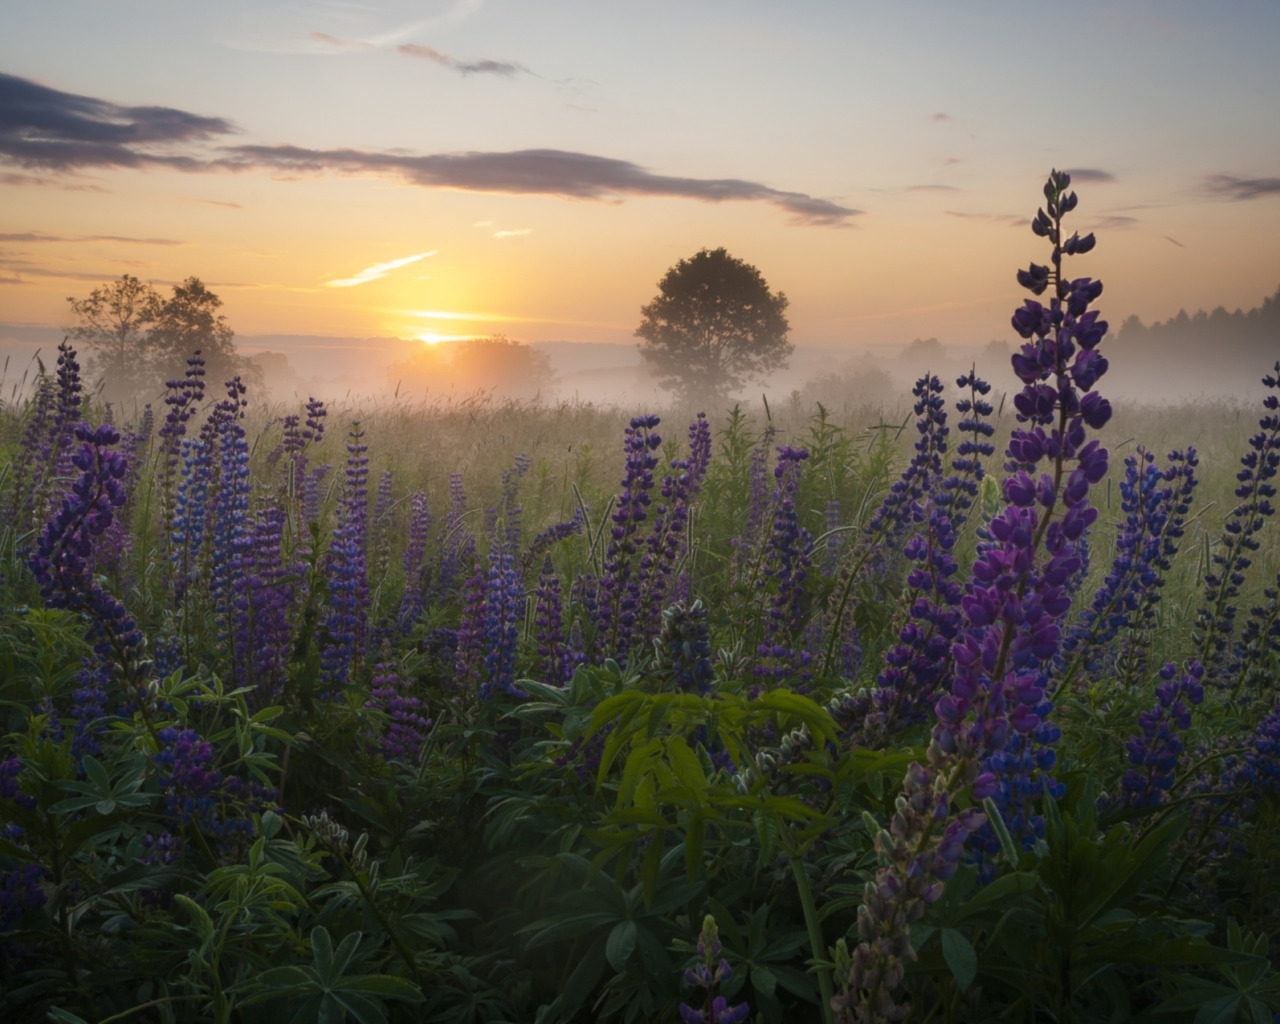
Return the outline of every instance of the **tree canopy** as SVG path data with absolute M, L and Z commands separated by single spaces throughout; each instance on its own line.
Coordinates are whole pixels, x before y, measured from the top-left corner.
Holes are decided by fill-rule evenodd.
M 675 390 L 682 398 L 703 400 L 723 398 L 772 370 L 784 368 L 794 347 L 788 340 L 789 325 L 785 313 L 789 301 L 781 291 L 773 293 L 758 269 L 721 249 L 704 250 L 672 267 L 658 284 L 659 294 L 641 310 L 643 320 L 634 334 L 641 339 L 640 352 L 657 374 L 662 387 Z
M 234 334 L 224 315 L 217 313 L 223 301 L 195 275 L 172 287 L 172 295 L 167 297 L 132 275 L 124 274 L 120 279 L 95 288 L 86 299 L 67 298 L 77 322 L 68 333 L 89 350 L 89 372 L 101 381 L 103 398 L 116 402 L 143 395 L 160 381 L 180 376 L 190 355 L 198 349 L 205 360 L 207 379 L 219 383 L 237 374 L 251 378 L 250 383 L 260 383 L 260 371 L 235 353 Z

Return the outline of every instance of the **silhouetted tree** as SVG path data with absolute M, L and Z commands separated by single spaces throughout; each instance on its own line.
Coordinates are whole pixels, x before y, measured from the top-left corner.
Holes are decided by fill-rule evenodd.
M 95 288 L 86 299 L 67 298 L 79 323 L 68 330 L 71 337 L 85 344 L 90 353 L 89 372 L 102 383 L 102 396 L 113 403 L 161 392 L 165 381 L 183 374 L 187 357 L 199 349 L 206 363 L 206 379 L 219 383 L 239 374 L 250 386 L 261 385 L 261 370 L 235 353 L 234 332 L 218 311 L 223 301 L 194 276 L 172 287 L 172 296 L 166 298 L 141 280 L 125 273 L 120 280 Z
M 160 314 L 162 299 L 152 286 L 131 275 L 123 274 L 121 279 L 95 288 L 85 300 L 68 297 L 67 301 L 79 322 L 68 330 L 69 336 L 88 348 L 87 369 L 92 376 L 104 382 L 103 395 L 112 401 L 136 394 L 153 384 L 152 369 L 153 344 L 149 330 Z
M 172 296 L 163 301 L 150 331 L 155 372 L 158 379 L 167 380 L 181 375 L 191 354 L 198 349 L 205 361 L 207 379 L 219 384 L 233 376 L 255 373 L 245 361 L 236 355 L 233 332 L 225 316 L 216 312 L 222 307 L 222 299 L 207 288 L 197 276 L 191 276 L 180 284 L 172 286 Z
M 773 293 L 758 269 L 720 249 L 702 251 L 672 267 L 658 284 L 659 294 L 641 310 L 643 319 L 635 334 L 643 340 L 638 349 L 656 373 L 661 387 L 675 390 L 682 398 L 711 399 L 728 396 L 754 378 L 785 366 L 794 347 L 788 340 L 789 324 L 784 313 L 789 302 L 782 292 Z

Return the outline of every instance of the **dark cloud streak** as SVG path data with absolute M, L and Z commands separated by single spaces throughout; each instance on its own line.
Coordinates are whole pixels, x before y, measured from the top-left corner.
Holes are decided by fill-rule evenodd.
M 167 107 L 125 107 L 94 98 L 62 92 L 16 76 L 0 73 L 0 159 L 27 169 L 71 170 L 86 167 L 117 167 L 136 168 L 153 164 L 188 170 L 202 169 L 203 162 L 190 156 L 165 152 L 163 147 L 206 141 L 236 131 L 232 123 L 222 118 L 206 117 Z M 154 146 L 162 147 L 160 152 L 151 151 Z
M 229 151 L 235 155 L 228 167 L 265 167 L 287 171 L 397 174 L 417 186 L 512 194 L 536 194 L 595 200 L 624 195 L 688 198 L 706 202 L 762 201 L 783 209 L 801 223 L 819 225 L 844 225 L 861 211 L 800 193 L 783 191 L 742 179 L 701 179 L 654 174 L 628 161 L 554 149 L 534 149 L 500 153 L 476 152 L 417 156 L 346 149 L 314 150 L 291 146 L 238 146 Z
M 426 60 L 457 71 L 464 76 L 475 74 L 493 74 L 506 77 L 511 77 L 517 74 L 527 74 L 531 72 L 518 62 L 484 59 L 465 61 L 423 45 L 409 43 L 395 46 L 396 52 L 408 56 Z
M 861 211 L 802 193 L 779 190 L 760 183 L 737 178 L 709 179 L 655 174 L 630 161 L 555 149 L 417 155 L 347 149 L 317 150 L 288 145 L 207 146 L 236 130 L 230 121 L 162 107 L 125 107 L 52 89 L 21 78 L 0 74 L 0 162 L 72 173 L 86 167 L 137 168 L 158 165 L 185 171 L 240 171 L 262 168 L 282 172 L 327 172 L 392 175 L 421 187 L 599 200 L 628 196 L 674 197 L 706 202 L 743 201 L 768 203 L 791 214 L 795 223 L 844 227 Z
M 1214 174 L 1204 177 L 1202 188 L 1209 195 L 1236 201 L 1245 201 L 1280 194 L 1280 178 L 1244 178 L 1227 174 Z

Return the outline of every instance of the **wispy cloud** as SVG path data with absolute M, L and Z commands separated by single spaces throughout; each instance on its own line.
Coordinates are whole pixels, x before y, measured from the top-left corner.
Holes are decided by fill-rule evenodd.
M 90 167 L 141 168 L 158 165 L 186 171 L 269 169 L 278 172 L 328 172 L 393 176 L 420 187 L 596 200 L 633 196 L 682 198 L 714 203 L 734 201 L 766 203 L 789 213 L 796 224 L 846 226 L 862 211 L 834 202 L 740 178 L 706 179 L 654 173 L 630 161 L 557 149 L 528 149 L 509 152 L 472 152 L 419 155 L 340 148 L 319 150 L 287 145 L 245 145 L 220 148 L 213 144 L 237 129 L 230 121 L 162 107 L 124 107 L 98 99 L 61 92 L 15 76 L 0 74 L 0 163 L 69 173 Z
M 1187 248 L 1184 244 L 1179 241 L 1171 236 L 1165 235 L 1165 239 L 1169 241 L 1176 246 L 1180 248 Z
M 143 238 L 111 235 L 53 236 L 38 232 L 24 232 L 22 233 L 0 233 L 0 242 L 41 243 L 76 243 L 105 242 L 162 246 L 179 246 L 188 244 L 179 240 L 163 238 Z
M 905 191 L 912 192 L 919 192 L 923 191 L 934 192 L 954 192 L 959 190 L 954 186 L 943 184 L 922 184 L 918 185 L 907 186 Z
M 426 60 L 457 71 L 464 76 L 472 74 L 491 74 L 508 77 L 518 74 L 530 73 L 526 67 L 516 61 L 486 59 L 464 60 L 423 45 L 408 43 L 395 46 L 395 51 L 403 55 Z
M 986 221 L 1015 226 L 1028 224 L 1028 218 L 1018 214 L 1003 214 L 976 212 L 968 212 L 948 210 L 944 214 L 957 218 Z
M 1104 215 L 1094 220 L 1091 226 L 1091 230 L 1098 230 L 1105 231 L 1130 229 L 1142 223 L 1139 218 L 1123 215 Z
M 626 195 L 687 198 L 706 202 L 755 201 L 771 204 L 791 214 L 795 222 L 814 225 L 845 225 L 862 211 L 801 193 L 780 190 L 743 179 L 702 179 L 654 174 L 629 161 L 554 149 L 536 149 L 507 152 L 476 152 L 417 156 L 346 149 L 315 150 L 292 146 L 238 146 L 228 150 L 234 155 L 228 167 L 262 167 L 290 171 L 396 174 L 414 185 L 479 192 L 550 195 L 578 199 L 601 199 Z
M 1112 173 L 1102 169 L 1094 168 L 1080 168 L 1068 170 L 1074 183 L 1108 183 L 1116 180 Z
M 531 234 L 532 229 L 525 228 L 521 229 L 511 229 L 501 230 L 494 232 L 494 237 L 499 239 L 504 238 L 522 236 Z
M 437 250 L 433 250 L 382 263 L 373 265 L 362 270 L 352 277 L 343 279 L 331 280 L 326 283 L 326 287 L 337 288 L 353 287 L 386 277 L 393 270 L 419 261 L 436 254 Z
M 307 34 L 307 38 L 312 41 L 335 49 L 361 50 L 365 51 L 376 49 L 375 45 L 369 42 L 361 40 L 350 40 L 342 38 L 323 32 L 314 31 Z
M 94 98 L 62 92 L 16 76 L 0 73 L 0 159 L 26 169 L 70 170 L 85 167 L 139 167 L 161 165 L 184 170 L 202 169 L 204 162 L 187 154 L 171 152 L 173 145 L 201 142 L 231 133 L 236 129 L 229 121 L 164 107 L 125 107 Z
M 930 119 L 936 123 L 941 123 L 951 121 L 952 119 L 951 115 L 945 112 L 935 112 Z
M 1227 174 L 1214 174 L 1204 177 L 1201 188 L 1204 192 L 1212 196 L 1237 201 L 1250 200 L 1280 194 L 1280 177 L 1266 178 L 1245 178 Z

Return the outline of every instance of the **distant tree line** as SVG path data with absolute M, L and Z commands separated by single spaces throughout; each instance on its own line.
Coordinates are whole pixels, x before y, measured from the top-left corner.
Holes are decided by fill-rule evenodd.
M 392 364 L 388 372 L 389 386 L 399 394 L 451 398 L 494 397 L 528 400 L 546 397 L 555 380 L 550 357 L 547 353 L 501 335 L 430 344 L 421 342 L 403 359 Z
M 249 361 L 235 354 L 234 332 L 221 312 L 222 300 L 195 275 L 171 287 L 172 295 L 164 296 L 151 285 L 125 273 L 120 279 L 95 288 L 86 299 L 67 298 L 77 322 L 67 332 L 88 351 L 88 372 L 99 384 L 103 400 L 117 403 L 146 397 L 163 381 L 181 376 L 191 353 L 199 349 L 205 361 L 207 378 L 218 383 L 238 374 L 250 384 L 259 384 L 260 371 Z
M 1228 392 L 1253 383 L 1272 367 L 1280 353 L 1280 287 L 1256 308 L 1230 312 L 1221 306 L 1209 312 L 1202 310 L 1190 315 L 1184 310 L 1168 320 L 1146 325 L 1135 315 L 1124 321 L 1107 353 L 1117 386 L 1135 389 L 1174 389 L 1185 392 Z

